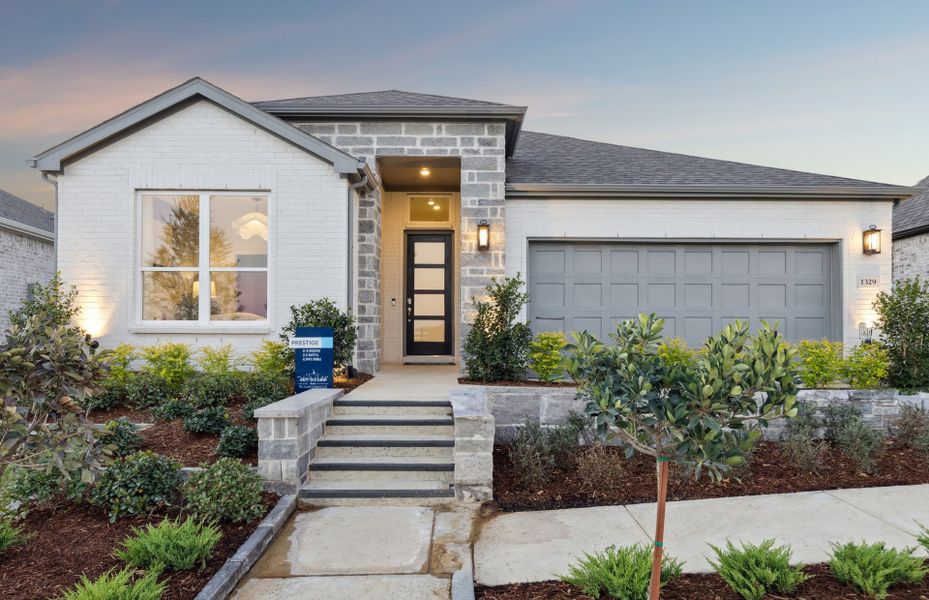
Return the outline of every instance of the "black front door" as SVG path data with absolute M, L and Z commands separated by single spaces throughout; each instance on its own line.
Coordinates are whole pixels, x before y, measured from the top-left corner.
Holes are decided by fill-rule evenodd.
M 408 232 L 406 252 L 406 355 L 452 355 L 452 268 L 452 233 L 418 233 Z

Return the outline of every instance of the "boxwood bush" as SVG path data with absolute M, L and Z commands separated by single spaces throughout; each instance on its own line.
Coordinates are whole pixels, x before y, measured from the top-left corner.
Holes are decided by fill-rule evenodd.
M 261 495 L 262 483 L 260 476 L 247 465 L 234 458 L 221 458 L 215 463 L 192 475 L 184 487 L 187 509 L 202 519 L 210 521 L 225 521 L 236 522 L 249 521 L 262 515 L 264 511 Z
M 226 409 L 221 407 L 210 407 L 197 410 L 184 418 L 183 423 L 184 430 L 193 433 L 200 433 L 214 435 L 220 434 L 229 424 L 229 420 L 227 416 Z
M 168 458 L 150 451 L 142 451 L 117 460 L 108 467 L 95 484 L 90 493 L 90 499 L 93 504 L 106 507 L 111 521 L 125 515 L 144 514 L 158 507 L 172 504 L 176 498 L 181 484 L 180 465 Z
M 243 426 L 229 426 L 222 431 L 219 442 L 216 449 L 216 454 L 226 457 L 242 458 L 257 449 L 258 443 L 258 435 L 257 430 Z

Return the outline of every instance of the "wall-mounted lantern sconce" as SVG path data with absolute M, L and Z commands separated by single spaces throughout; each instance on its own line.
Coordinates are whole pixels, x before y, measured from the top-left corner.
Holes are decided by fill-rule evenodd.
M 870 324 L 863 322 L 859 322 L 859 338 L 863 344 L 870 344 L 873 340 L 874 328 L 873 324 L 869 325 Z
M 478 251 L 485 251 L 489 249 L 490 243 L 490 226 L 486 220 L 481 220 L 478 225 Z
M 868 230 L 863 231 L 863 253 L 867 255 L 878 254 L 881 252 L 881 230 L 874 225 L 871 225 Z

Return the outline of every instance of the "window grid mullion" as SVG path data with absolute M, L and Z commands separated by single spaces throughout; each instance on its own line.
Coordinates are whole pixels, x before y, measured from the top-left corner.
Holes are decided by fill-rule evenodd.
M 210 225 L 209 220 L 209 210 L 210 194 L 201 192 L 199 202 L 200 213 L 199 224 L 199 280 L 200 294 L 198 300 L 199 315 L 198 323 L 210 322 L 211 296 L 211 281 L 209 277 L 209 259 L 210 255 L 209 238 Z

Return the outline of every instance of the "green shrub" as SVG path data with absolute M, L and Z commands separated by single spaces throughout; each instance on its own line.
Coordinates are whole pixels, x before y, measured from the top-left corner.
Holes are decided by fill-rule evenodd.
M 106 411 L 114 408 L 122 404 L 127 399 L 127 386 L 125 382 L 118 381 L 114 379 L 106 379 L 101 382 L 99 391 L 92 396 L 87 397 L 82 404 L 84 409 L 90 411 Z
M 833 544 L 829 567 L 835 577 L 841 582 L 851 584 L 864 594 L 878 600 L 886 598 L 891 587 L 898 584 L 912 584 L 922 581 L 928 569 L 921 558 L 913 556 L 913 549 L 898 550 L 886 547 L 883 543 L 865 544 L 848 543 L 841 545 Z
M 153 409 L 153 415 L 156 420 L 164 421 L 168 421 L 180 418 L 184 418 L 193 414 L 195 409 L 187 402 L 184 400 L 172 398 L 165 401 L 160 404 Z
M 799 344 L 800 376 L 805 386 L 809 388 L 824 388 L 839 381 L 843 374 L 843 355 L 842 344 L 838 342 L 832 342 L 826 339 L 817 341 L 805 340 Z
M 91 502 L 97 505 L 107 507 L 111 522 L 124 515 L 146 513 L 160 506 L 169 505 L 175 500 L 181 481 L 179 465 L 166 457 L 147 451 L 142 451 L 117 460 L 109 466 L 94 486 L 90 495 Z
M 60 496 L 70 500 L 78 500 L 82 498 L 88 489 L 88 484 L 81 479 L 81 471 L 78 469 L 65 473 L 52 466 L 44 468 L 31 469 L 19 468 L 13 469 L 6 484 L 6 490 L 11 500 L 15 500 L 25 505 L 40 504 Z M 43 458 L 41 462 L 48 460 Z
M 139 427 L 125 418 L 120 418 L 106 423 L 105 428 L 106 434 L 103 438 L 104 443 L 113 447 L 113 455 L 119 457 L 123 457 L 133 453 L 141 446 L 144 440 L 142 436 L 139 432 Z
M 285 375 L 275 374 L 270 374 L 260 371 L 239 374 L 241 394 L 246 400 L 253 400 L 259 398 L 271 398 L 276 401 L 286 398 L 293 393 L 293 379 Z
M 293 352 L 286 343 L 264 340 L 260 349 L 253 352 L 249 358 L 249 362 L 255 372 L 267 377 L 277 378 L 286 377 L 288 366 L 292 358 Z
M 585 447 L 579 451 L 575 459 L 575 472 L 578 478 L 586 489 L 607 492 L 620 489 L 625 485 L 622 475 L 628 464 L 625 457 L 599 442 Z
M 878 317 L 875 325 L 881 332 L 881 343 L 887 350 L 890 362 L 887 377 L 889 385 L 903 389 L 920 389 L 929 387 L 929 283 L 924 283 L 918 278 L 898 280 L 894 285 L 891 293 L 880 292 L 874 304 Z
M 0 557 L 5 556 L 10 549 L 25 544 L 29 536 L 23 533 L 21 529 L 5 519 L 0 519 Z
M 198 361 L 198 366 L 203 373 L 209 375 L 227 375 L 231 373 L 235 373 L 238 367 L 243 362 L 235 354 L 231 344 L 226 344 L 216 348 L 208 347 L 204 347 L 200 350 L 201 356 Z
M 265 510 L 261 499 L 262 485 L 261 477 L 247 465 L 236 459 L 230 458 L 221 458 L 215 463 L 192 475 L 184 487 L 187 509 L 204 520 L 238 522 L 249 521 L 262 515 Z
M 106 362 L 109 370 L 108 379 L 125 384 L 134 373 L 131 369 L 132 362 L 138 358 L 138 354 L 134 346 L 125 343 L 121 343 L 111 350 Z
M 292 317 L 290 322 L 283 328 L 280 337 L 285 342 L 294 335 L 297 327 L 333 327 L 333 356 L 334 364 L 339 367 L 344 367 L 352 363 L 357 335 L 355 324 L 355 317 L 349 312 L 343 311 L 337 307 L 333 301 L 327 298 L 309 302 L 300 306 L 291 305 L 290 309 Z M 288 369 L 293 369 L 293 352 L 286 354 Z
M 873 473 L 876 469 L 876 464 L 884 450 L 883 435 L 879 431 L 869 428 L 861 419 L 850 422 L 838 431 L 835 442 L 845 455 L 854 461 L 858 469 L 865 473 Z
M 219 435 L 229 424 L 229 420 L 227 416 L 226 409 L 222 407 L 209 407 L 197 410 L 183 419 L 183 429 L 188 432 L 215 435 Z
M 636 545 L 621 547 L 610 546 L 603 551 L 585 555 L 578 565 L 571 565 L 568 574 L 560 576 L 561 580 L 577 587 L 584 593 L 594 598 L 609 597 L 624 600 L 646 600 L 650 581 L 652 562 L 652 551 L 646 545 Z M 683 566 L 674 558 L 666 556 L 662 559 L 661 580 L 662 586 L 672 579 L 681 575 Z
M 559 379 L 564 372 L 561 352 L 567 346 L 567 340 L 561 331 L 539 333 L 529 346 L 529 367 L 542 381 L 551 382 Z
M 857 346 L 845 357 L 842 367 L 842 376 L 853 389 L 868 389 L 878 387 L 887 377 L 889 366 L 889 356 L 887 350 L 878 343 L 862 343 Z
M 124 541 L 122 549 L 117 551 L 117 556 L 131 566 L 146 569 L 181 571 L 191 569 L 199 563 L 200 571 L 204 569 L 214 547 L 222 535 L 219 529 L 214 526 L 197 522 L 191 516 L 184 521 L 165 519 L 156 525 L 148 524 L 143 528 L 132 527 L 132 536 Z
M 527 488 L 540 487 L 550 480 L 555 468 L 569 468 L 573 463 L 574 454 L 578 446 L 579 432 L 574 424 L 569 424 L 551 427 L 543 427 L 536 419 L 527 419 L 523 426 L 518 429 L 508 451 L 510 459 L 516 469 L 521 484 Z
M 257 430 L 243 426 L 229 426 L 222 431 L 219 442 L 216 449 L 216 454 L 226 457 L 240 458 L 245 456 L 256 450 L 258 445 L 258 435 Z
M 181 395 L 193 408 L 218 407 L 224 406 L 241 394 L 241 380 L 237 375 L 230 373 L 212 375 L 206 374 L 193 377 L 187 380 L 183 387 Z
M 529 345 L 533 335 L 528 324 L 515 322 L 529 296 L 522 289 L 524 283 L 519 275 L 512 278 L 504 278 L 500 283 L 494 278 L 491 284 L 485 287 L 489 302 L 474 298 L 473 302 L 476 313 L 464 343 L 465 368 L 469 378 L 477 381 L 518 380 L 524 379 L 529 360 Z
M 920 529 L 920 532 L 917 538 L 918 543 L 922 546 L 925 551 L 929 552 L 929 528 L 921 524 L 917 523 Z
M 158 405 L 173 397 L 175 392 L 164 378 L 157 374 L 148 372 L 139 372 L 130 376 L 126 383 L 125 393 L 127 402 L 139 408 L 143 408 Z
M 709 544 L 717 559 L 709 561 L 712 567 L 729 586 L 746 600 L 760 600 L 772 593 L 789 594 L 810 577 L 803 572 L 802 568 L 795 568 L 790 565 L 792 552 L 788 546 L 775 546 L 775 539 L 768 539 L 757 545 L 742 543 L 741 548 L 737 548 L 728 540 L 724 549 Z
M 894 429 L 895 435 L 899 442 L 911 448 L 915 448 L 921 438 L 929 433 L 929 412 L 921 407 L 909 404 L 904 404 L 901 408 L 900 413 L 895 423 Z
M 187 379 L 193 375 L 195 371 L 191 365 L 191 350 L 188 344 L 170 342 L 162 344 L 149 346 L 141 349 L 141 355 L 147 363 L 143 371 L 153 374 L 164 380 L 170 390 L 177 392 Z
M 158 581 L 160 572 L 154 570 L 133 581 L 131 569 L 124 569 L 118 572 L 108 571 L 95 580 L 91 580 L 84 575 L 76 585 L 61 596 L 61 600 L 160 600 L 165 592 L 167 583 Z
M 787 421 L 785 437 L 780 442 L 781 452 L 790 463 L 803 472 L 812 473 L 817 473 L 822 465 L 826 446 L 816 441 L 816 434 L 822 426 L 822 420 L 818 417 L 815 403 L 801 401 L 796 403 L 797 414 L 794 418 Z
M 9 320 L 11 327 L 25 327 L 30 317 L 41 316 L 43 321 L 54 326 L 68 327 L 76 331 L 80 330 L 72 325 L 80 309 L 77 303 L 77 289 L 71 285 L 66 291 L 60 273 L 56 272 L 47 284 L 36 283 L 33 290 L 32 299 L 24 301 L 18 310 L 9 312 Z
M 254 411 L 260 408 L 274 403 L 278 401 L 273 398 L 260 397 L 249 401 L 243 406 L 242 413 L 244 418 L 249 420 L 254 419 Z
M 826 439 L 835 442 L 843 430 L 849 427 L 854 427 L 856 423 L 861 422 L 861 412 L 858 405 L 849 403 L 844 403 L 833 401 L 826 405 L 823 409 L 823 416 L 822 421 L 824 428 L 824 434 Z
M 675 337 L 663 341 L 658 345 L 657 354 L 665 365 L 670 369 L 676 369 L 686 370 L 692 368 L 695 364 L 699 351 L 689 347 L 685 339 Z

